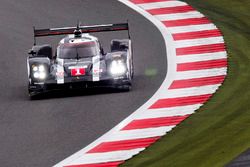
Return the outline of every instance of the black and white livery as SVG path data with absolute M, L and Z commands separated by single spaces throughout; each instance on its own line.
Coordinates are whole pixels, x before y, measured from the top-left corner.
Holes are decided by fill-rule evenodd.
M 133 77 L 132 46 L 129 33 L 129 28 L 128 23 L 122 23 L 120 24 L 94 25 L 95 26 L 82 26 L 78 25 L 75 27 L 53 28 L 49 29 L 34 29 L 34 45 L 30 51 L 27 59 L 28 75 L 29 82 L 28 83 L 28 89 L 30 97 L 34 97 L 36 95 L 50 90 L 63 89 L 97 87 L 111 87 L 127 91 L 131 89 L 131 81 Z M 128 39 L 113 39 L 111 42 L 111 53 L 105 53 L 97 37 L 91 35 L 88 33 L 110 31 L 121 31 L 126 29 L 128 32 Z M 43 45 L 36 45 L 36 37 L 52 36 L 55 35 L 66 35 L 59 43 L 54 54 L 52 50 L 52 46 L 47 44 Z

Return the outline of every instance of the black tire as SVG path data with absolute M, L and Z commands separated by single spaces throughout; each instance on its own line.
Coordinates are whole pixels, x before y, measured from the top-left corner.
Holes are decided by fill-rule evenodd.
M 30 100 L 33 100 L 37 98 L 38 94 L 38 92 L 33 91 L 29 91 L 29 96 Z
M 33 100 L 38 98 L 39 94 L 41 94 L 41 92 L 33 90 L 32 91 L 29 87 L 28 90 L 28 92 L 30 100 Z M 29 83 L 28 88 L 30 85 Z
M 131 84 L 125 84 L 127 85 L 122 85 L 118 86 L 119 91 L 126 92 L 130 91 L 132 88 Z

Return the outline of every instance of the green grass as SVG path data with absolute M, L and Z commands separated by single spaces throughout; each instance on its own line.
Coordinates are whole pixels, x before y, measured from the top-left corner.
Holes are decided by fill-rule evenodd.
M 185 0 L 190 4 L 204 14 L 216 24 L 221 30 L 225 38 L 227 46 L 229 66 L 228 75 L 223 85 L 210 101 L 197 112 L 152 146 L 147 149 L 142 153 L 136 156 L 121 166 L 124 167 L 211 167 L 221 167 L 227 164 L 238 155 L 250 147 L 250 0 Z

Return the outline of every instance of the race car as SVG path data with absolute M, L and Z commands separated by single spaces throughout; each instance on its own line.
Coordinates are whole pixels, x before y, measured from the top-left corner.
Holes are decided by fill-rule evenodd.
M 129 27 L 128 23 L 121 23 L 117 24 L 94 25 L 90 26 L 82 26 L 78 24 L 74 27 L 53 28 L 47 29 L 34 29 L 34 45 L 29 52 L 29 56 L 27 57 L 28 79 L 28 92 L 30 97 L 32 98 L 39 94 L 52 90 L 92 88 L 99 87 L 110 87 L 125 91 L 129 91 L 132 85 L 133 71 L 132 45 L 129 33 Z M 111 42 L 111 50 L 109 53 L 105 53 L 100 42 L 97 37 L 96 37 L 88 33 L 111 31 L 122 31 L 124 30 L 128 31 L 128 39 L 113 39 Z M 67 35 L 61 39 L 54 53 L 51 45 L 47 44 L 39 45 L 36 44 L 36 37 L 54 36 L 56 35 Z

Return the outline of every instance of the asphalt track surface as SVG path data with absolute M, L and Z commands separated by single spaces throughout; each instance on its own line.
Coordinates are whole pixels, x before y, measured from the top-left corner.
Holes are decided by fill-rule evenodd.
M 129 115 L 150 98 L 159 87 L 165 77 L 167 60 L 165 54 L 165 47 L 161 36 L 156 27 L 140 15 L 115 0 L 76 0 L 72 1 L 66 0 L 56 0 L 52 1 L 48 0 L 39 1 L 29 0 L 2 0 L 0 7 L 0 48 L 1 52 L 0 61 L 0 141 L 0 166 L 9 167 L 18 167 L 22 166 L 29 167 L 42 167 L 51 166 L 55 164 L 84 147 L 103 134 Z M 34 25 L 39 28 L 57 27 L 64 26 L 74 26 L 79 18 L 84 25 L 95 24 L 123 22 L 129 19 L 131 27 L 131 32 L 134 48 L 134 54 L 135 76 L 133 83 L 133 91 L 120 93 L 112 90 L 97 90 L 66 92 L 54 92 L 41 97 L 39 100 L 30 101 L 27 92 L 27 69 L 26 64 L 27 50 L 31 48 L 33 41 L 32 26 Z M 125 32 L 116 32 L 114 33 L 104 33 L 96 34 L 104 45 L 106 51 L 108 50 L 111 39 L 127 37 Z M 61 37 L 45 38 L 39 40 L 39 43 L 49 42 L 55 45 Z
M 248 150 L 244 152 L 237 157 L 225 167 L 249 167 L 250 165 L 250 149 L 248 149 Z

